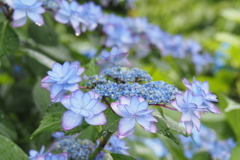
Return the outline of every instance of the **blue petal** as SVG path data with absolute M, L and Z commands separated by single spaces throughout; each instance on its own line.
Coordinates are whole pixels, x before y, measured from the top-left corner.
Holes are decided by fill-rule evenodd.
M 130 105 L 131 109 L 135 112 L 133 113 L 136 113 L 138 108 L 139 102 L 139 100 L 137 96 L 133 96 L 134 97 L 131 97 Z
M 54 78 L 60 78 L 58 77 L 61 76 L 56 73 L 52 71 L 48 71 L 48 73 L 47 71 L 48 75 Z
M 69 78 L 67 82 L 70 83 L 77 83 L 81 81 L 82 80 L 80 76 L 78 75 L 74 75 L 70 77 Z
M 67 111 L 65 112 L 64 113 L 62 119 L 62 126 L 64 131 L 65 131 L 69 130 L 78 126 L 82 123 L 82 116 L 79 114 L 77 114 L 71 111 Z
M 63 89 L 62 85 L 57 84 L 53 84 L 50 88 L 50 96 L 51 98 L 55 98 Z
M 56 21 L 60 23 L 65 24 L 69 22 L 69 17 L 66 15 L 62 14 L 58 12 L 59 13 L 56 13 L 54 17 Z
M 191 113 L 192 112 L 188 111 L 184 113 L 183 113 L 181 117 L 181 122 L 191 121 L 192 116 L 191 118 Z
M 72 104 L 71 110 L 76 113 L 80 113 L 82 109 L 81 110 L 82 106 L 78 103 L 77 99 L 76 99 L 72 97 L 70 98 L 71 106 Z
M 115 111 L 114 112 L 120 116 L 125 117 L 126 116 L 118 107 L 119 104 L 120 106 L 120 102 L 112 102 L 111 104 L 111 108 Z M 124 106 L 123 105 L 123 107 L 124 107 Z
M 35 4 L 37 1 L 38 0 L 19 0 L 21 3 L 27 6 L 31 6 Z
M 118 134 L 118 137 L 121 139 L 129 136 L 133 134 L 135 130 L 135 128 L 133 128 L 127 132 L 126 133 L 122 135 Z
M 64 76 L 69 72 L 69 69 L 70 65 L 68 61 L 67 61 L 63 64 L 62 68 L 62 72 Z
M 98 100 L 96 99 L 91 99 L 90 103 L 88 103 L 85 107 L 84 105 L 84 109 L 88 110 L 91 109 L 92 111 L 93 107 L 95 108 L 98 108 L 98 106 L 95 107 L 95 106 L 98 102 Z
M 129 106 L 120 104 L 119 103 L 118 108 L 121 112 L 122 113 L 125 115 L 122 117 L 130 117 L 128 116 L 132 117 L 132 116 L 128 111 L 126 108 L 129 108 Z
M 58 63 L 54 63 L 52 66 L 52 71 L 56 73 L 60 76 L 64 76 L 62 74 L 62 65 Z
M 82 98 L 83 107 L 84 106 L 85 106 L 89 104 L 91 99 L 91 96 L 87 93 L 85 93 Z
M 12 24 L 13 27 L 20 27 L 24 25 L 25 23 L 26 25 L 27 19 L 28 18 L 24 17 L 23 18 L 16 20 L 13 21 Z
M 82 106 L 83 105 L 82 102 L 82 96 L 85 94 L 80 90 L 79 89 L 73 92 L 73 97 L 77 99 L 78 103 Z
M 184 122 L 187 134 L 191 134 L 193 128 L 193 124 L 192 121 L 186 121 L 188 122 Z
M 137 112 L 148 109 L 148 103 L 145 101 L 142 102 L 138 105 Z
M 144 129 L 149 130 L 150 130 L 150 122 L 146 120 L 146 119 L 141 117 L 137 117 L 136 119 L 137 121 Z
M 13 20 L 18 20 L 22 18 L 26 17 L 26 11 L 24 10 L 17 9 L 15 10 L 14 11 L 13 16 Z
M 104 104 L 100 102 L 98 102 L 94 108 L 92 110 L 94 114 L 98 114 L 103 111 L 107 109 L 107 106 Z
M 88 124 L 95 125 L 102 125 L 106 124 L 107 121 L 105 115 L 102 113 L 101 113 L 97 115 L 94 115 L 94 117 L 90 119 L 89 118 L 85 118 L 85 120 Z
M 129 117 L 125 118 L 122 118 L 119 122 L 118 129 L 118 133 L 119 135 L 124 136 L 127 132 L 131 130 L 135 127 L 135 122 L 136 124 L 135 118 L 131 117 L 127 118 Z
M 40 14 L 33 12 L 27 11 L 27 14 L 30 19 L 35 23 L 37 23 L 41 25 L 44 25 L 44 21 L 42 16 Z
M 80 114 L 84 117 L 90 117 L 91 116 L 90 112 L 86 111 L 85 109 L 81 109 Z
M 69 95 L 67 96 L 65 96 L 62 100 L 61 98 L 61 102 L 64 107 L 68 109 L 71 109 L 72 104 L 71 103 L 70 98 L 71 100 L 71 96 Z
M 78 88 L 78 84 L 77 83 L 75 84 L 65 84 L 63 85 L 63 89 L 67 90 L 72 92 L 77 90 Z
M 193 103 L 197 105 L 197 106 L 201 106 L 203 102 L 203 96 L 194 96 L 191 101 L 190 103 Z

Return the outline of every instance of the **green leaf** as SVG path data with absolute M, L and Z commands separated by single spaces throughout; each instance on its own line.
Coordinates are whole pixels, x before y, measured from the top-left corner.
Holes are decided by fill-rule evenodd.
M 61 123 L 62 116 L 65 111 L 66 111 L 65 107 L 60 104 L 62 103 L 56 103 L 52 105 L 48 107 L 48 108 L 45 115 L 42 120 L 40 126 L 34 132 L 31 136 L 30 139 L 31 139 L 40 133 L 46 131 L 60 131 L 62 130 Z
M 184 152 L 181 145 L 177 145 L 177 144 L 172 142 L 171 140 L 170 142 L 170 139 L 164 136 L 160 135 L 159 136 L 159 137 L 163 143 L 164 145 L 168 150 L 171 154 L 172 155 L 172 159 L 177 160 L 186 160 L 188 159 L 184 156 Z
M 161 115 L 153 115 L 157 118 L 160 119 L 165 122 L 165 123 L 167 126 L 169 128 L 179 133 L 180 134 L 185 135 L 183 136 L 188 136 L 184 127 L 183 128 L 180 124 L 169 117 L 165 115 L 164 116 L 163 118 Z
M 224 9 L 221 14 L 222 14 L 222 16 L 229 20 L 236 21 L 234 22 L 239 22 L 240 24 L 240 11 L 235 9 Z
M 113 159 L 114 160 L 136 160 L 136 159 L 129 156 L 123 155 L 121 154 L 111 153 L 111 155 Z
M 240 128 L 236 126 L 239 126 L 240 124 L 240 120 L 239 122 L 240 116 L 240 107 L 239 109 L 240 104 L 235 102 L 232 100 L 224 96 L 223 96 L 225 100 L 227 103 L 226 107 L 225 105 L 225 111 L 224 109 L 226 116 L 226 118 L 231 127 L 234 132 L 235 135 L 237 139 L 237 142 L 240 142 Z
M 18 36 L 15 32 L 9 25 L 7 21 L 5 22 L 0 23 L 0 60 L 1 58 L 4 54 L 14 54 L 17 50 L 19 46 L 19 40 Z
M 155 160 L 160 159 L 157 156 L 153 151 L 153 150 L 148 147 L 142 143 L 137 141 L 128 141 L 127 146 L 129 146 L 130 147 L 129 152 L 131 156 L 136 157 L 140 157 L 147 160 Z
M 84 74 L 88 75 L 86 76 L 91 76 L 95 74 L 98 74 L 99 72 L 99 66 L 96 65 L 96 61 L 93 57 L 90 62 L 88 64 L 84 65 L 85 70 Z
M 1 135 L 0 136 L 0 159 L 3 160 L 28 160 L 28 156 L 14 143 L 9 139 L 8 138 Z
M 235 160 L 239 159 L 240 155 L 240 144 L 237 144 L 239 145 L 235 145 L 237 146 L 232 150 L 230 160 Z
M 112 156 L 108 153 L 107 152 L 102 160 L 113 160 Z
M 170 129 L 169 129 L 164 121 L 156 117 L 158 121 L 156 124 L 156 125 L 158 129 L 157 133 L 162 134 L 167 137 L 174 141 L 176 144 L 179 144 L 179 140 L 171 133 Z
M 211 156 L 209 152 L 207 151 L 199 151 L 197 152 L 196 152 L 191 160 L 211 160 Z
M 34 102 L 39 110 L 40 110 L 42 114 L 46 111 L 48 105 L 51 104 L 50 97 L 50 93 L 49 91 L 45 89 L 40 87 L 41 80 L 40 77 L 34 86 L 33 91 L 33 98 Z
M 28 28 L 28 32 L 30 37 L 37 43 L 50 46 L 54 46 L 58 44 L 58 36 L 50 22 L 48 18 L 46 18 L 44 19 L 45 23 L 43 26 L 39 26 L 33 23 L 30 24 Z
M 11 121 L 7 115 L 0 109 L 0 134 L 10 139 L 15 140 L 17 139 L 17 135 L 14 124 Z
M 113 133 L 117 131 L 118 127 L 118 123 L 121 118 L 120 116 L 119 116 L 115 113 L 109 108 L 104 112 L 105 114 L 107 119 L 107 123 L 104 125 L 102 130 L 98 135 L 96 139 L 98 139 L 104 134 L 107 132 Z

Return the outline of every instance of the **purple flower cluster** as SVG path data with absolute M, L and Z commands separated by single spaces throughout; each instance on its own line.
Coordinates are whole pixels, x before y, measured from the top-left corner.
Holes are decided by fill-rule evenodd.
M 87 123 L 91 125 L 104 125 L 106 122 L 106 118 L 104 114 L 103 115 L 103 111 L 107 109 L 106 105 L 102 103 L 97 100 L 97 94 L 92 91 L 86 92 L 88 93 L 84 93 L 80 90 L 76 90 L 78 91 L 73 92 L 71 96 L 65 96 L 61 101 L 61 102 L 68 110 L 63 114 L 62 121 L 62 126 L 64 131 L 69 130 L 81 124 L 83 119 L 84 118 Z
M 172 101 L 171 104 L 174 107 L 180 112 L 182 113 L 182 117 L 181 117 L 180 121 L 184 123 L 188 134 L 191 134 L 193 127 L 196 126 L 197 130 L 200 131 L 201 124 L 200 120 L 201 116 L 201 113 L 204 113 L 209 111 L 213 113 L 220 114 L 220 112 L 218 109 L 212 102 L 218 102 L 216 95 L 211 94 L 209 90 L 209 86 L 207 81 L 206 81 L 202 83 L 199 81 L 194 80 L 191 84 L 187 79 L 184 78 L 183 81 L 184 85 L 189 89 L 183 94 L 176 93 L 176 100 Z
M 192 40 L 184 40 L 182 36 L 178 35 L 171 35 L 163 31 L 158 26 L 148 23 L 147 18 L 129 18 L 131 17 L 124 18 L 111 14 L 104 14 L 100 6 L 96 5 L 92 2 L 88 2 L 80 5 L 76 0 L 69 2 L 66 0 L 60 0 L 56 2 L 43 0 L 39 1 L 35 0 L 4 0 L 14 10 L 13 17 L 13 26 L 18 27 L 23 26 L 26 22 L 27 16 L 35 23 L 39 25 L 44 25 L 43 17 L 40 15 L 46 11 L 42 6 L 42 5 L 46 7 L 50 6 L 55 13 L 55 20 L 64 24 L 71 24 L 77 36 L 82 32 L 87 30 L 93 31 L 98 25 L 102 25 L 102 31 L 106 34 L 105 46 L 110 47 L 117 47 L 125 53 L 132 49 L 134 49 L 138 57 L 144 57 L 149 54 L 153 46 L 159 49 L 161 56 L 171 55 L 175 58 L 185 59 L 189 57 L 192 62 L 196 67 L 196 72 L 202 72 L 203 66 L 207 66 L 213 62 L 213 58 L 207 53 L 203 53 L 201 45 Z M 105 59 L 107 61 L 101 61 L 99 65 L 103 66 L 106 62 L 106 67 L 111 62 L 113 58 Z M 129 3 L 135 0 L 128 0 L 127 3 Z M 108 3 L 109 0 L 105 1 Z M 124 63 L 129 63 L 125 61 Z
M 61 23 L 65 24 L 70 23 L 74 29 L 77 36 L 80 35 L 81 31 L 86 31 L 86 29 L 89 29 L 90 31 L 94 30 L 97 26 L 98 22 L 101 17 L 102 12 L 100 6 L 96 6 L 93 2 L 89 2 L 82 5 L 79 5 L 77 1 L 71 1 L 70 3 L 65 0 L 62 0 L 58 2 L 60 7 L 59 9 L 55 15 L 55 20 Z M 80 29 L 80 24 L 82 24 L 82 29 Z
M 81 124 L 84 117 L 86 122 L 92 125 L 104 125 L 106 122 L 106 118 L 103 112 L 107 107 L 102 103 L 97 100 L 98 96 L 99 95 L 92 91 L 85 93 L 77 89 L 79 88 L 78 83 L 83 79 L 79 76 L 84 72 L 85 69 L 81 67 L 79 62 L 76 61 L 71 63 L 66 62 L 62 65 L 58 63 L 54 63 L 52 67 L 52 71 L 48 71 L 48 76 L 42 79 L 41 83 L 41 87 L 46 88 L 44 89 L 50 90 L 50 96 L 52 102 L 61 102 L 68 110 L 63 114 L 62 121 L 62 126 L 65 131 L 69 130 Z M 70 95 L 66 95 L 69 91 L 73 93 Z
M 119 138 L 123 138 L 131 135 L 134 133 L 135 129 L 136 122 L 142 126 L 144 130 L 150 132 L 155 133 L 157 132 L 157 128 L 155 122 L 157 122 L 157 118 L 153 117 L 152 112 L 155 110 L 149 110 L 148 108 L 148 104 L 143 98 L 135 96 L 131 97 L 133 98 L 120 97 L 120 102 L 115 102 L 111 103 L 111 107 L 114 111 L 117 114 L 122 117 L 120 121 L 119 120 L 118 131 L 118 136 Z
M 99 57 L 103 60 L 98 61 L 97 64 L 97 65 L 101 66 L 101 71 L 102 71 L 108 68 L 118 66 L 122 66 L 131 67 L 131 65 L 127 58 L 128 54 L 127 52 L 123 52 L 116 47 L 113 47 L 110 52 L 104 50 L 102 51 L 100 56 Z
M 79 82 L 83 79 L 79 76 L 84 72 L 85 69 L 81 67 L 79 62 L 75 61 L 76 62 L 71 62 L 73 63 L 66 62 L 62 65 L 58 63 L 54 63 L 52 67 L 52 71 L 48 71 L 48 76 L 44 77 L 41 82 L 41 87 L 46 89 L 49 90 L 50 90 L 50 95 L 52 103 L 53 102 L 60 102 L 60 101 L 65 95 L 68 91 L 71 91 L 72 92 L 78 89 L 78 82 Z
M 13 21 L 12 23 L 13 27 L 20 27 L 27 23 L 27 17 L 28 17 L 35 23 L 40 26 L 45 24 L 42 16 L 41 14 L 45 12 L 45 10 L 42 6 L 43 2 L 40 2 L 36 0 L 5 0 L 6 3 L 13 9 L 14 9 L 13 16 Z

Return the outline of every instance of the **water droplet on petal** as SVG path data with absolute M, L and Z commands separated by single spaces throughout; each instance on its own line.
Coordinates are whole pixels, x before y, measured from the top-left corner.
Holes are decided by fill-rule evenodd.
M 78 36 L 80 35 L 80 32 L 76 32 L 75 35 Z
M 39 22 L 35 22 L 36 25 L 41 26 L 43 25 Z

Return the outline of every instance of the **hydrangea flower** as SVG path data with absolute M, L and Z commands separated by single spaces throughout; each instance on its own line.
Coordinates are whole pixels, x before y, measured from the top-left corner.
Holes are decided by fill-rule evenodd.
M 92 2 L 89 2 L 85 3 L 81 6 L 80 7 L 81 10 L 78 12 L 80 12 L 80 16 L 85 20 L 86 24 L 83 24 L 82 27 L 82 31 L 85 32 L 87 28 L 88 29 L 91 31 L 93 31 L 97 26 L 100 19 L 101 17 L 102 19 L 102 10 L 100 6 L 96 5 Z
M 43 145 L 38 153 L 36 150 L 30 150 L 29 153 L 30 156 L 28 158 L 31 160 L 40 160 L 44 159 L 44 151 L 45 147 Z
M 180 121 L 185 123 L 186 130 L 189 135 L 192 131 L 194 124 L 199 132 L 200 130 L 201 124 L 200 120 L 201 116 L 200 112 L 205 112 L 204 108 L 202 108 L 203 100 L 203 96 L 199 95 L 195 96 L 188 90 L 182 95 L 183 94 L 176 94 L 176 100 L 171 102 L 171 105 L 177 109 L 178 111 L 182 113 L 182 115 Z
M 49 153 L 45 155 L 44 159 L 41 160 L 68 160 L 68 154 L 66 153 L 61 153 L 57 155 L 58 154 Z
M 101 56 L 102 60 L 98 61 L 97 64 L 97 65 L 101 66 L 101 71 L 107 68 L 117 66 L 122 66 L 131 67 L 131 65 L 128 59 L 127 58 L 128 54 L 127 52 L 123 52 L 116 47 L 113 47 L 110 52 L 105 51 L 105 50 L 101 52 L 100 58 Z
M 61 0 L 63 1 L 59 1 L 59 4 L 60 8 L 56 14 L 55 15 L 55 20 L 61 23 L 66 24 L 70 22 L 75 31 L 75 33 L 77 36 L 80 35 L 81 32 L 79 27 L 80 23 L 84 23 L 86 24 L 85 20 L 81 17 L 80 16 L 79 10 L 81 10 L 79 4 L 78 5 L 77 1 L 71 1 L 70 4 L 65 0 Z
M 78 82 L 80 82 L 82 80 L 80 76 L 84 71 L 85 69 L 82 67 L 80 67 L 80 63 L 76 61 L 72 62 L 73 63 L 66 62 L 62 65 L 58 63 L 54 63 L 52 67 L 52 71 L 48 71 L 48 76 L 44 77 L 41 82 L 41 87 L 46 89 L 49 90 L 50 90 L 50 95 L 52 103 L 53 102 L 60 102 L 61 98 L 63 98 L 65 93 L 68 91 L 70 91 L 72 92 L 78 89 Z
M 108 24 L 110 25 L 106 25 L 103 27 L 103 31 L 106 33 L 107 37 L 105 43 L 105 44 L 107 47 L 111 47 L 116 46 L 124 50 L 129 50 L 130 46 L 132 45 L 134 41 L 131 34 L 130 30 L 125 26 L 121 25 L 112 25 Z
M 211 93 L 209 90 L 209 85 L 207 81 L 206 81 L 202 83 L 200 81 L 196 81 L 195 77 L 192 83 L 191 83 L 185 78 L 182 80 L 185 86 L 195 95 L 200 95 L 204 98 L 202 106 L 208 110 L 213 113 L 220 114 L 220 111 L 218 109 L 212 102 L 218 102 L 217 97 L 216 95 L 212 94 Z
M 13 18 L 12 26 L 15 27 L 20 27 L 24 25 L 27 21 L 27 17 L 28 17 L 35 23 L 40 26 L 45 24 L 42 16 L 40 15 L 45 12 L 45 10 L 42 6 L 43 2 L 40 2 L 36 0 L 5 0 L 6 3 L 13 9 L 14 9 L 13 15 L 12 19 Z
M 120 98 L 120 102 L 115 102 L 111 103 L 111 107 L 114 111 L 117 114 L 122 117 L 119 122 L 118 129 L 118 136 L 119 138 L 123 138 L 129 136 L 133 134 L 135 129 L 134 129 L 136 122 L 140 124 L 143 128 L 144 130 L 150 132 L 155 133 L 157 132 L 157 128 L 155 122 L 157 122 L 157 118 L 153 117 L 152 112 L 155 110 L 148 110 L 148 104 L 144 99 L 140 97 L 134 96 L 130 98 L 127 98 L 123 96 L 121 97 Z
M 62 120 L 62 124 L 63 130 L 65 130 L 66 131 L 78 126 L 82 123 L 83 117 L 87 123 L 91 125 L 104 125 L 106 122 L 106 118 L 103 112 L 103 111 L 107 109 L 106 105 L 102 103 L 97 100 L 98 96 L 97 94 L 92 91 L 86 92 L 88 93 L 84 93 L 80 90 L 76 90 L 78 91 L 73 92 L 71 96 L 65 96 L 61 101 L 61 102 L 68 110 L 63 115 Z
M 105 146 L 105 149 L 113 153 L 128 155 L 129 155 L 128 151 L 127 150 L 131 147 L 127 147 L 126 145 L 126 141 L 124 141 L 120 139 L 115 135 L 112 135 L 108 142 L 109 144 Z

